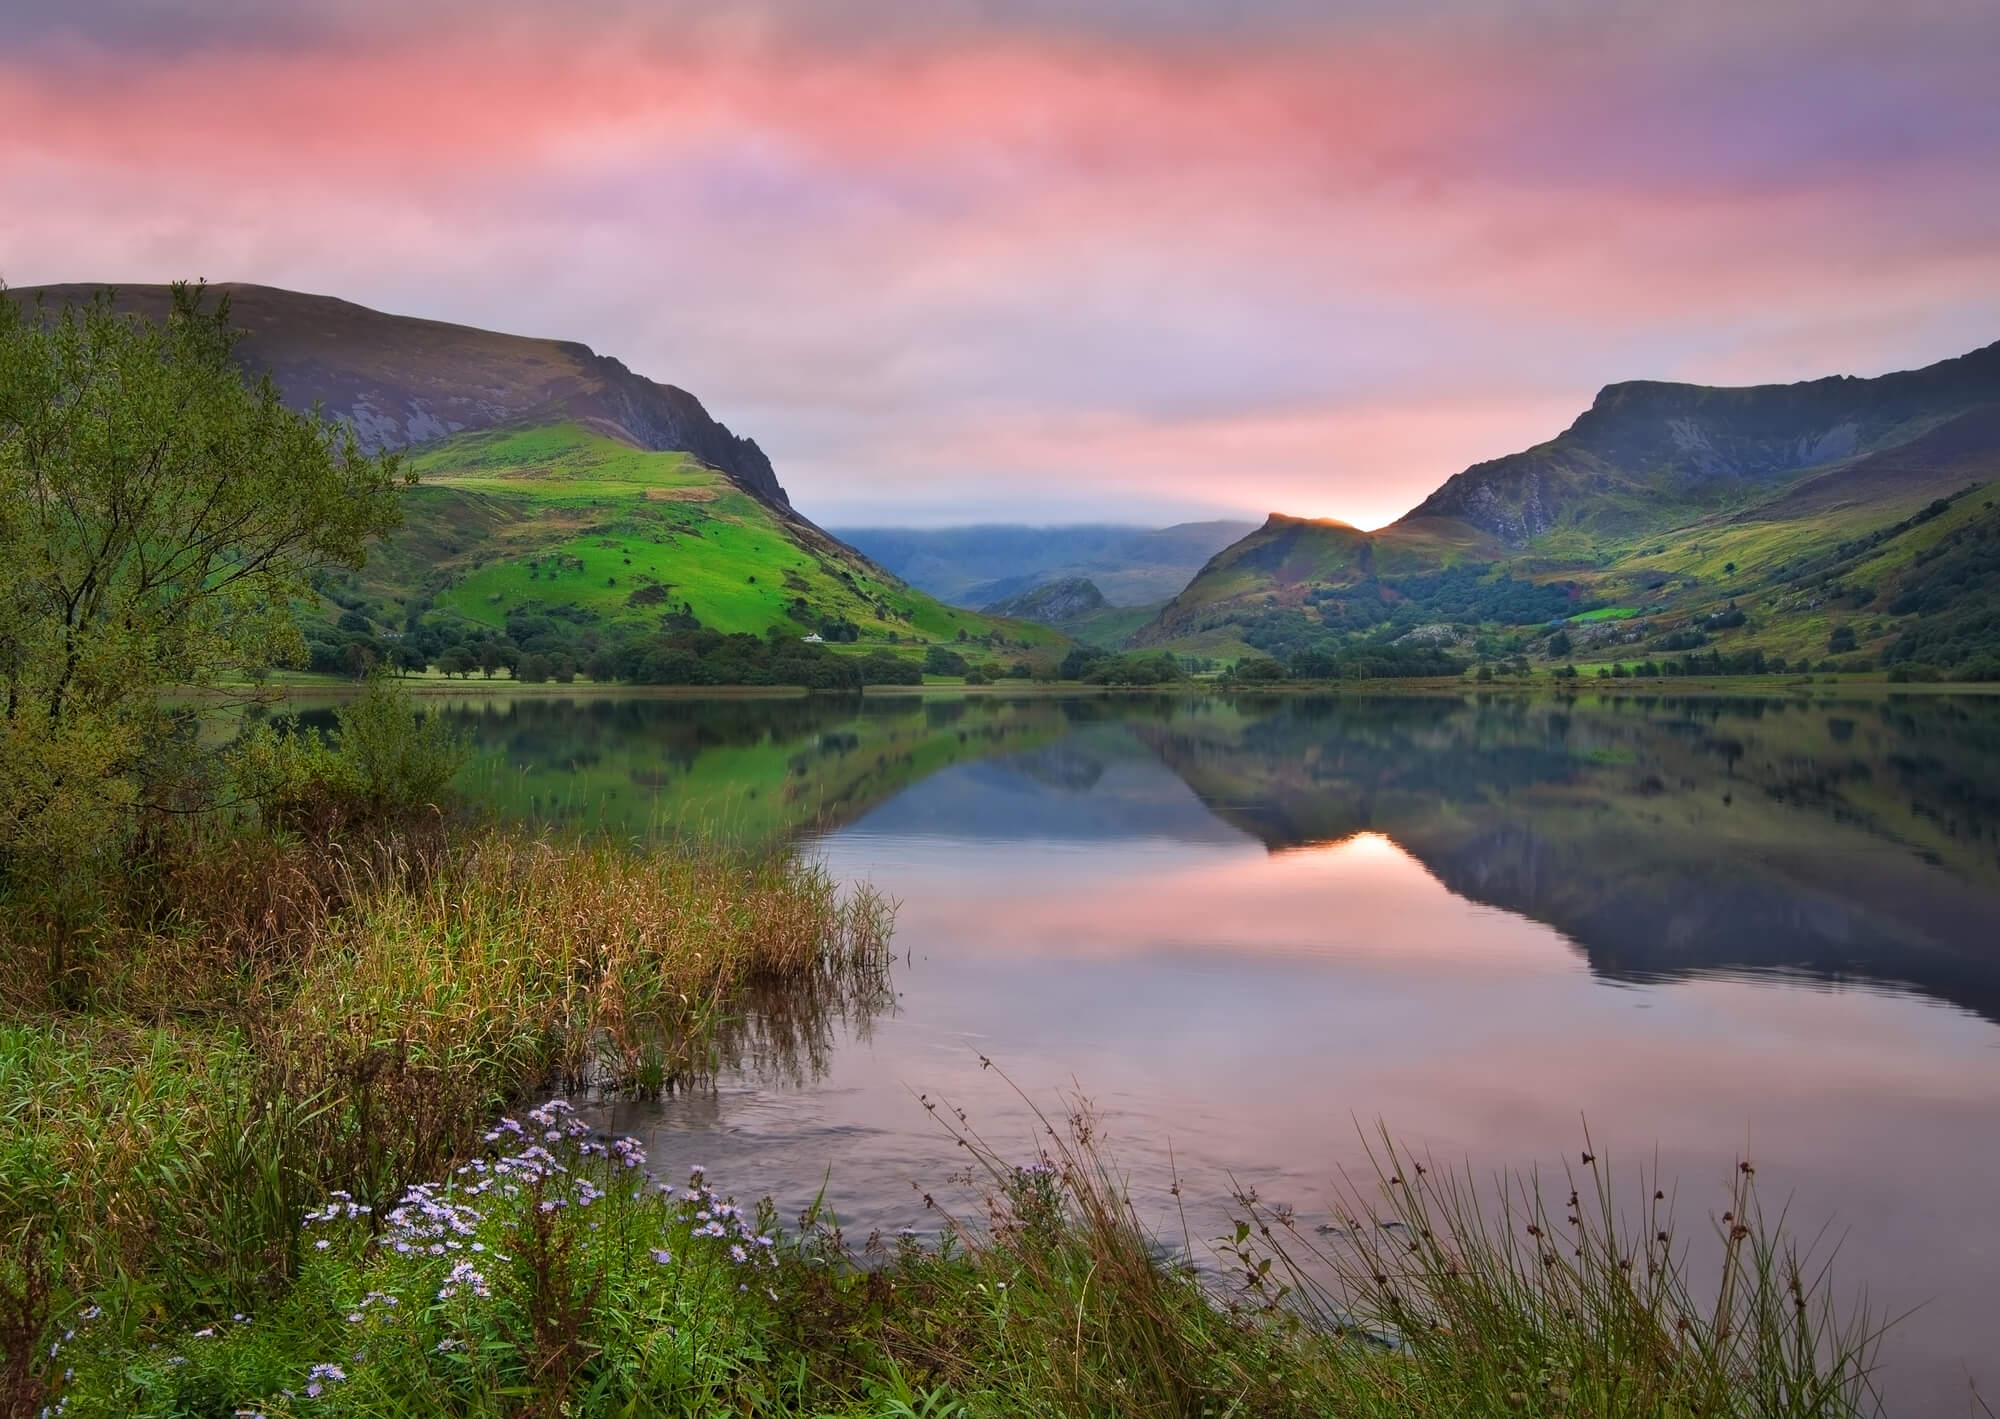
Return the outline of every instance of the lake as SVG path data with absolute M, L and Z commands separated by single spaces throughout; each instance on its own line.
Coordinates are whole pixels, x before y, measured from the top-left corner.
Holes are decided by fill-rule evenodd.
M 1223 1231 L 1233 1185 L 1323 1215 L 1341 1171 L 1367 1167 L 1363 1136 L 1380 1122 L 1405 1143 L 1476 1171 L 1574 1162 L 1585 1138 L 1637 1187 L 1642 1164 L 1676 1178 L 1684 1218 L 1708 1216 L 1738 1158 L 1755 1159 L 1766 1202 L 1841 1244 L 1835 1274 L 1903 1320 L 1886 1351 L 1886 1380 L 1898 1413 L 1965 1412 L 1968 1373 L 2000 1385 L 2000 976 L 2000 701 L 1962 697 L 1766 698 L 1063 699 L 998 696 L 824 700 L 485 699 L 454 707 L 479 746 L 466 783 L 509 818 L 639 836 L 701 829 L 751 843 L 789 841 L 899 900 L 894 1008 L 830 1022 L 806 1057 L 749 1050 L 709 1089 L 616 1110 L 674 1168 L 698 1162 L 743 1196 L 771 1193 L 790 1214 L 824 1188 L 850 1233 L 938 1225 L 922 1194 L 944 1198 L 962 1159 L 917 1097 L 949 1100 L 990 1140 L 1032 1159 L 1036 1130 L 1015 1088 L 1057 1112 L 1065 1091 L 1088 1096 L 1142 1207 L 1179 1237 L 1167 1189 L 1177 1176 L 1196 1248 Z

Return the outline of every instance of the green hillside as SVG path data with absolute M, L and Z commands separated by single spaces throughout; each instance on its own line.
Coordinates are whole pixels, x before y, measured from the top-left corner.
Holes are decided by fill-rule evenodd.
M 397 634 L 425 620 L 455 622 L 499 633 L 549 621 L 606 634 L 649 632 L 663 626 L 763 636 L 775 626 L 792 635 L 822 634 L 839 649 L 919 655 L 924 646 L 941 643 L 1032 657 L 1058 651 L 1066 640 L 1048 627 L 950 608 L 904 585 L 806 521 L 747 493 L 739 484 L 684 452 L 640 450 L 574 423 L 463 433 L 414 450 L 407 461 L 421 481 L 408 495 L 406 524 L 351 578 L 326 584 L 330 619 L 360 615 L 375 633 Z
M 1460 473 L 1409 516 L 1376 532 L 1279 516 L 1215 557 L 1133 642 L 1207 655 L 1263 655 L 1373 673 L 1422 673 L 1409 658 L 1417 648 L 1440 652 L 1459 665 L 1518 657 L 1584 672 L 1650 663 L 1706 674 L 1774 668 L 1888 670 L 1914 678 L 2000 678 L 2000 516 L 1993 511 L 1993 481 L 2000 476 L 2000 345 L 1909 374 L 1740 390 L 1658 385 L 1614 385 L 1558 440 Z

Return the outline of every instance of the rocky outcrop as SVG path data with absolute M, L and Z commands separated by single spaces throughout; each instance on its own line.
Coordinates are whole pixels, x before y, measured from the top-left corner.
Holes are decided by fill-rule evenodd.
M 996 602 L 983 608 L 983 614 L 1027 620 L 1049 625 L 1059 626 L 1105 607 L 1107 602 L 1097 586 L 1088 578 L 1066 577 L 1042 585 L 1019 595 Z

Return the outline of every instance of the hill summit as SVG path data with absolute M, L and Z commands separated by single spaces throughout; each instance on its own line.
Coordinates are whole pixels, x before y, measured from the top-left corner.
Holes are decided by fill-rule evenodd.
M 1962 419 L 1990 421 L 1991 405 L 2000 400 L 2000 343 L 1928 367 L 1869 378 L 1835 376 L 1794 384 L 1728 388 L 1648 381 L 1609 384 L 1566 431 L 1546 443 L 1471 467 L 1449 479 L 1409 515 L 1458 519 L 1515 547 L 1569 525 L 1607 533 L 1627 532 L 1677 511 L 1693 513 L 1746 502 L 1810 469 L 1827 468 L 1901 447 Z
M 270 374 L 287 404 L 301 409 L 319 402 L 329 416 L 351 423 L 365 449 L 376 451 L 429 443 L 453 434 L 502 426 L 573 423 L 644 450 L 686 452 L 767 504 L 788 511 L 790 502 L 766 455 L 753 440 L 735 435 L 684 389 L 655 382 L 578 342 L 522 337 L 426 319 L 387 314 L 345 300 L 254 284 L 222 283 L 208 289 L 230 300 L 232 322 L 246 333 L 236 353 L 247 371 Z M 164 285 L 114 286 L 117 307 L 159 320 L 169 309 L 170 288 Z M 44 300 L 50 308 L 89 301 L 104 286 L 75 284 L 8 289 L 20 301 Z

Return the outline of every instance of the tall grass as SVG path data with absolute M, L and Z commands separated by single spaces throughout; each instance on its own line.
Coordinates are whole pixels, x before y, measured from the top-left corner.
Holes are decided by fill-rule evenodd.
M 885 995 L 888 906 L 866 890 L 843 894 L 820 867 L 788 858 L 544 841 L 424 823 L 340 840 L 252 831 L 187 837 L 163 846 L 97 910 L 89 938 L 64 954 L 63 978 L 31 968 L 47 955 L 18 950 L 43 923 L 0 913 L 0 954 L 17 966 L 0 977 L 0 1328 L 47 1324 L 87 1296 L 138 1326 L 257 1309 L 299 1274 L 299 1213 L 332 1185 L 376 1205 L 479 1148 L 479 1133 L 502 1104 L 553 1087 L 664 1090 L 707 1077 L 750 1027 L 760 1048 L 811 1047 L 826 1030 L 813 1014 L 874 1007 Z M 775 1025 L 746 1026 L 748 1005 L 758 996 L 787 1001 Z M 23 1344 L 0 1336 L 0 1361 L 20 1363 Z
M 1383 1136 L 1373 1179 L 1347 1190 L 1336 1221 L 1315 1229 L 1243 1192 L 1234 1231 L 1213 1246 L 1218 1266 L 1196 1267 L 1186 1232 L 1170 1246 L 1147 1229 L 1099 1142 L 1088 1107 L 1079 1104 L 1060 1127 L 1043 1118 L 1044 1154 L 1023 1165 L 991 1148 L 961 1115 L 925 1100 L 967 1151 L 987 1196 L 984 1218 L 948 1220 L 958 1247 L 928 1255 L 906 1248 L 893 1273 L 921 1302 L 884 1307 L 866 1322 L 873 1342 L 900 1367 L 939 1382 L 973 1414 L 1185 1416 L 1555 1416 L 1648 1419 L 1839 1419 L 1880 1412 L 1870 1375 L 1880 1328 L 1863 1306 L 1838 1306 L 1826 1259 L 1802 1250 L 1757 1202 L 1753 1167 L 1740 1166 L 1712 1225 L 1681 1237 L 1664 1190 L 1645 1181 L 1627 1198 L 1586 1146 L 1577 1178 L 1550 1192 L 1534 1174 L 1498 1178 L 1490 1188 L 1411 1156 Z

